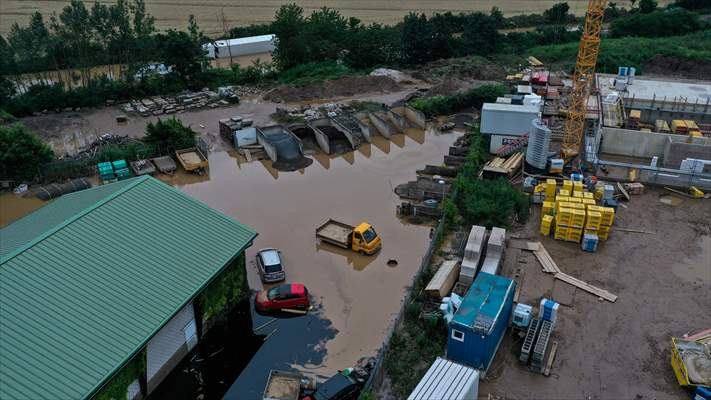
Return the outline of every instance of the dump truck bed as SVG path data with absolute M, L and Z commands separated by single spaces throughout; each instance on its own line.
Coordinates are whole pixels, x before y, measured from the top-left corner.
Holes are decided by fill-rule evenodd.
M 349 248 L 350 245 L 351 235 L 355 227 L 332 219 L 329 219 L 316 229 L 316 237 L 326 242 L 345 248 Z
M 301 374 L 275 370 L 271 370 L 269 376 L 264 392 L 263 400 L 299 400 L 301 381 Z
M 186 171 L 192 171 L 203 168 L 207 168 L 209 164 L 207 158 L 203 155 L 201 151 L 195 147 L 192 148 L 184 149 L 176 151 L 176 156 L 179 162 Z

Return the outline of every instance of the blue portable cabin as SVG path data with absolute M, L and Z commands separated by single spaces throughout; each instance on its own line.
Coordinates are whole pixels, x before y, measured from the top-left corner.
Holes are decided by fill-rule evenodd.
M 447 358 L 473 367 L 485 372 L 489 367 L 504 336 L 512 311 L 515 288 L 515 281 L 501 276 L 480 272 L 465 296 L 449 325 L 449 330 L 447 350 Z

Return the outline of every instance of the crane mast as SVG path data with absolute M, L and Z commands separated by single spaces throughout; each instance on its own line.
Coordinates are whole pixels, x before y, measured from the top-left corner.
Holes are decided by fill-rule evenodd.
M 604 12 L 608 0 L 589 0 L 584 27 L 579 45 L 572 85 L 572 91 L 569 97 L 568 117 L 565 122 L 563 141 L 561 148 L 561 156 L 567 160 L 578 155 L 584 131 L 588 97 L 590 84 L 594 81 L 595 67 L 599 51 L 600 37 Z

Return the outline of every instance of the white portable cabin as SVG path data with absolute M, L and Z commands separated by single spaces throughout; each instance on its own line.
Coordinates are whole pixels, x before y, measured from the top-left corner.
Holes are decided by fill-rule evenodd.
M 247 55 L 266 53 L 272 52 L 275 47 L 275 42 L 276 36 L 273 34 L 264 35 L 232 39 L 220 40 L 203 44 L 203 48 L 207 53 L 207 57 L 211 59 L 220 58 L 226 58 Z
M 476 400 L 478 395 L 479 372 L 473 368 L 464 366 L 454 362 L 438 357 L 433 363 L 422 379 L 417 385 L 408 398 L 408 400 Z
M 491 135 L 490 148 L 490 152 L 494 153 L 504 145 L 511 143 L 520 137 L 529 133 L 532 121 L 538 117 L 541 109 L 540 104 L 521 105 L 498 103 L 484 103 L 482 109 L 480 131 L 482 135 Z M 532 96 L 531 101 L 536 100 Z

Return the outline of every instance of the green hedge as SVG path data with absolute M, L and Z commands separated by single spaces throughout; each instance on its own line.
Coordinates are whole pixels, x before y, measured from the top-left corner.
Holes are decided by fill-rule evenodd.
M 245 255 L 243 252 L 232 264 L 225 269 L 223 273 L 206 288 L 200 295 L 200 301 L 203 311 L 202 317 L 204 322 L 216 317 L 219 318 L 229 311 L 231 305 L 245 299 L 249 296 L 249 288 L 247 280 L 247 275 L 245 263 Z
M 629 37 L 616 39 L 603 38 L 596 68 L 598 72 L 616 73 L 619 66 L 636 66 L 638 73 L 642 73 L 644 65 L 659 55 L 685 60 L 711 61 L 711 30 L 706 30 L 689 35 L 658 38 Z M 527 55 L 532 55 L 547 63 L 553 63 L 566 64 L 568 68 L 572 70 L 578 50 L 577 42 L 559 45 L 541 46 L 530 49 Z
M 436 96 L 412 100 L 409 104 L 414 108 L 420 110 L 428 116 L 445 115 L 470 107 L 480 108 L 484 102 L 494 102 L 496 98 L 508 93 L 508 89 L 502 85 L 482 85 L 482 86 L 449 96 Z
M 141 351 L 130 361 L 115 375 L 110 380 L 93 398 L 95 400 L 122 400 L 127 398 L 127 390 L 130 384 L 146 373 L 146 355 L 145 349 Z

